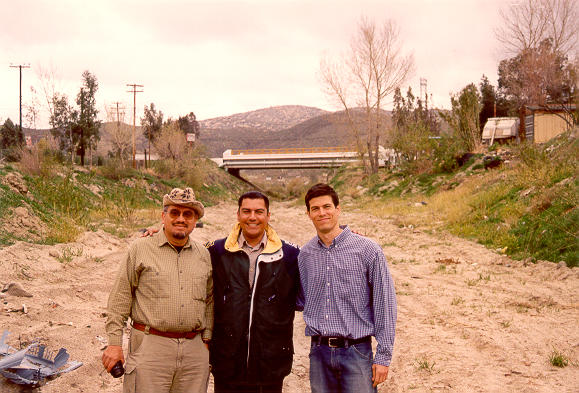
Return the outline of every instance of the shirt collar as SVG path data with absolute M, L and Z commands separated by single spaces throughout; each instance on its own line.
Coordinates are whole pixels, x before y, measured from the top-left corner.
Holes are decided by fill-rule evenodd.
M 161 247 L 167 244 L 174 248 L 174 247 L 168 240 L 166 236 L 164 231 L 164 227 L 162 227 L 160 231 L 156 234 L 153 236 L 157 236 L 157 243 L 158 247 Z M 191 247 L 190 237 L 188 235 L 187 239 L 187 243 L 182 247 L 185 248 Z
M 256 246 L 252 246 L 248 244 L 243 234 L 243 230 L 242 232 L 241 230 L 238 239 L 238 244 L 240 248 L 243 248 L 244 246 L 248 247 L 252 249 L 256 249 L 260 247 L 261 247 L 265 248 L 268 238 L 267 240 L 267 235 L 265 231 L 260 241 Z
M 347 225 L 339 225 L 342 230 L 342 231 L 339 235 L 334 238 L 331 245 L 329 246 L 335 246 L 345 241 L 349 235 L 350 235 L 351 231 Z M 323 247 L 326 248 L 330 248 L 325 246 L 324 242 L 318 237 L 318 244 Z

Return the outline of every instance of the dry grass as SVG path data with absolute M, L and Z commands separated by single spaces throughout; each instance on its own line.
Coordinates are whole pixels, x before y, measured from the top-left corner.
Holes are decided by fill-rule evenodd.
M 74 242 L 77 238 L 84 230 L 77 223 L 75 219 L 69 216 L 61 216 L 56 220 L 49 223 L 49 227 L 48 234 L 47 238 L 49 242 L 59 243 L 63 243 Z
M 20 158 L 19 167 L 22 173 L 26 175 L 39 176 L 47 177 L 53 173 L 58 165 L 57 161 L 55 157 L 55 152 L 58 151 L 58 147 L 54 140 L 46 140 L 42 139 L 31 148 L 21 148 L 18 153 Z

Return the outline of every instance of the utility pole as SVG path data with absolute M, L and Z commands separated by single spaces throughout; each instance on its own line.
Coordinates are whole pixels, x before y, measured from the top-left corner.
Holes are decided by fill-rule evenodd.
M 117 127 L 120 127 L 120 112 L 125 110 L 125 108 L 123 107 L 118 107 L 123 103 L 117 102 L 112 103 L 114 104 L 112 108 L 111 109 L 115 110 L 115 105 L 116 107 L 116 111 Z
M 120 126 L 120 114 L 122 113 L 123 114 L 123 118 L 124 120 L 125 110 L 126 108 L 123 106 L 119 106 L 123 104 L 120 102 L 114 102 L 112 107 L 111 105 L 110 110 L 114 111 L 116 105 L 116 135 L 115 140 L 117 140 L 121 139 Z M 124 161 L 124 157 L 123 157 L 125 152 L 123 148 L 119 148 L 118 154 L 121 161 L 121 164 L 124 169 L 125 164 Z M 121 147 L 120 143 L 118 146 Z
M 145 87 L 143 85 L 135 84 L 127 84 L 127 86 L 132 87 L 132 90 L 131 90 L 127 92 L 133 93 L 134 102 L 133 111 L 133 130 L 132 139 L 133 157 L 132 161 L 133 165 L 133 168 L 136 168 L 136 144 L 135 140 L 136 130 L 136 93 L 145 91 L 143 90 L 137 90 L 137 88 L 141 88 Z
M 22 68 L 30 68 L 30 64 L 22 64 L 18 65 L 10 65 L 11 68 L 19 68 L 20 83 L 19 84 L 19 125 L 21 133 L 22 131 Z
M 424 106 L 425 110 L 428 110 L 428 103 L 427 84 L 427 79 L 425 78 L 420 78 L 420 100 L 421 102 L 423 98 L 421 97 L 424 97 Z

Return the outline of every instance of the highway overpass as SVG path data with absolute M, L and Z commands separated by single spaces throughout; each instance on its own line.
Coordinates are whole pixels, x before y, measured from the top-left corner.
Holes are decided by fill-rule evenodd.
M 221 166 L 233 173 L 242 169 L 286 169 L 339 167 L 347 163 L 359 161 L 359 156 L 352 148 L 346 147 L 321 147 L 319 148 L 292 148 L 270 149 L 248 149 L 244 150 L 236 149 L 231 149 L 227 150 L 223 153 Z

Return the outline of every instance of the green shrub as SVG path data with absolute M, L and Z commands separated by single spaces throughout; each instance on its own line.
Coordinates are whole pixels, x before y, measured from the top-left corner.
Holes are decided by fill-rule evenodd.
M 445 135 L 434 141 L 433 157 L 432 158 L 436 164 L 436 171 L 442 173 L 453 173 L 459 166 L 457 158 L 466 153 L 461 143 L 454 137 Z
M 537 145 L 532 142 L 526 141 L 517 146 L 515 154 L 519 157 L 520 161 L 525 165 L 529 167 L 534 167 L 538 165 L 543 165 L 547 163 L 548 159 L 547 155 L 543 149 L 538 145 Z
M 128 178 L 137 174 L 137 173 L 131 166 L 131 162 L 117 158 L 111 158 L 106 160 L 103 165 L 98 167 L 97 172 L 104 177 L 113 180 L 119 180 L 123 179 Z

